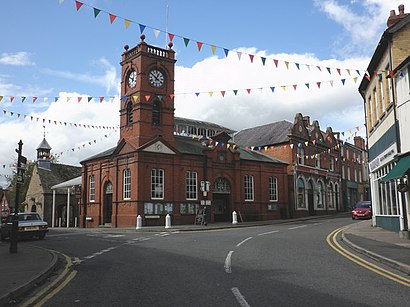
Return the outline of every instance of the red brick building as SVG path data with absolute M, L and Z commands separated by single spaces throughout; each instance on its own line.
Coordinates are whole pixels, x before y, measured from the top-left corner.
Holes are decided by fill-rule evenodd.
M 120 139 L 115 147 L 82 161 L 82 219 L 84 227 L 96 227 L 102 225 L 109 225 L 113 227 L 131 227 L 136 225 L 137 216 L 141 215 L 143 225 L 165 225 L 165 215 L 170 214 L 173 224 L 187 224 L 194 223 L 199 209 L 206 208 L 206 218 L 208 222 L 230 221 L 232 212 L 236 210 L 245 221 L 275 219 L 285 216 L 288 205 L 287 186 L 287 164 L 279 160 L 257 152 L 240 149 L 229 141 L 231 137 L 225 130 L 201 139 L 175 134 L 174 101 L 174 66 L 176 62 L 171 42 L 168 50 L 147 45 L 142 34 L 142 41 L 134 48 L 125 47 L 121 63 L 122 69 L 120 119 Z
M 327 128 L 325 132 L 321 131 L 318 121 L 310 122 L 310 117 L 297 113 L 293 123 L 286 120 L 243 130 L 234 135 L 234 142 L 241 146 L 247 146 L 252 149 L 287 162 L 288 184 L 289 189 L 288 194 L 288 213 L 290 217 L 297 217 L 311 215 L 329 214 L 345 210 L 341 200 L 341 175 L 340 147 L 337 134 L 334 134 L 331 128 Z

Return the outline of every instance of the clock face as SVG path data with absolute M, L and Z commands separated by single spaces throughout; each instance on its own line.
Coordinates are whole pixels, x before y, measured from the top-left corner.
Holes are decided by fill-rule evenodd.
M 149 72 L 149 80 L 150 84 L 154 87 L 161 87 L 164 83 L 165 80 L 162 72 L 156 69 L 154 69 Z
M 134 70 L 132 70 L 129 75 L 128 78 L 128 84 L 129 88 L 134 88 L 136 86 L 137 76 L 137 72 Z

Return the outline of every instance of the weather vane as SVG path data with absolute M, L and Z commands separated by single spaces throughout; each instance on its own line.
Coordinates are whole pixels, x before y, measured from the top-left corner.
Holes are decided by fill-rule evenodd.
M 45 137 L 48 132 L 46 132 L 46 128 L 47 127 L 43 126 L 43 135 L 44 139 Z

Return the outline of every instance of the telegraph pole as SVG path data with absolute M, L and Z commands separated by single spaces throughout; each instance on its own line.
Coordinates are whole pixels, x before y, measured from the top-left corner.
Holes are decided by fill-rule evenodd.
M 17 253 L 17 243 L 18 223 L 19 201 L 20 186 L 24 180 L 24 172 L 22 164 L 26 164 L 27 160 L 26 157 L 22 156 L 22 146 L 23 144 L 21 139 L 18 144 L 19 148 L 15 150 L 18 154 L 17 167 L 17 177 L 16 184 L 15 199 L 14 212 L 11 232 L 10 241 L 10 246 L 9 253 Z

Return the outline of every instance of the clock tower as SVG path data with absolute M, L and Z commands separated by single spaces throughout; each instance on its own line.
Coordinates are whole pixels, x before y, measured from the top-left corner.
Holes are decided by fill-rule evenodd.
M 144 41 L 145 37 L 142 33 L 140 43 L 130 50 L 128 45 L 124 46 L 121 64 L 122 69 L 121 78 L 120 128 L 120 141 L 124 140 L 135 148 L 138 148 L 155 139 L 161 138 L 170 144 L 175 145 L 174 134 L 174 81 L 175 53 L 172 49 L 172 43 L 168 43 L 169 49 L 164 49 L 148 45 Z

